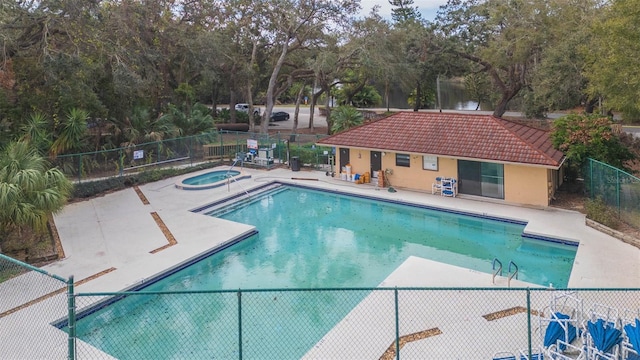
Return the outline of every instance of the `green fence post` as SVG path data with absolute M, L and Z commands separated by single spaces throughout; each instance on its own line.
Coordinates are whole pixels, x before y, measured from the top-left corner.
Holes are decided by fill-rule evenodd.
M 82 155 L 78 155 L 79 160 L 78 163 L 78 180 L 79 184 L 81 182 L 82 166 Z
M 593 199 L 593 160 L 589 158 L 589 177 L 590 177 L 589 181 L 589 185 L 590 189 L 589 188 L 590 198 Z
M 122 149 L 119 150 L 119 156 L 118 154 L 119 160 L 119 172 L 120 176 L 123 176 L 123 172 L 124 168 L 123 159 Z
M 219 148 L 220 159 L 222 162 L 223 158 L 223 151 L 224 147 L 223 132 L 221 131 L 219 131 L 220 143 L 220 150 Z
M 395 304 L 395 320 L 396 342 L 396 359 L 399 360 L 400 358 L 400 354 L 399 333 L 399 312 L 398 295 L 398 291 L 397 286 L 394 290 Z
M 238 342 L 239 340 L 238 349 L 239 353 L 237 357 L 241 360 L 242 358 L 242 317 L 241 296 L 241 290 L 239 289 L 237 294 L 238 300 Z
M 528 349 L 528 353 L 529 359 L 533 359 L 532 354 L 532 344 L 531 333 L 532 335 L 531 326 L 531 307 L 530 294 L 530 290 L 528 287 L 526 292 L 527 312 L 527 327 Z
M 620 216 L 621 209 L 620 198 L 620 173 L 616 168 L 616 197 L 618 213 L 618 216 Z
M 76 324 L 75 319 L 75 307 L 74 284 L 74 278 L 72 274 L 67 281 L 68 312 L 68 325 L 69 329 L 68 338 L 68 360 L 74 360 L 76 356 L 75 351 Z
M 277 139 L 276 144 L 277 144 L 276 148 L 278 153 L 277 156 L 277 157 L 280 161 L 280 163 L 284 163 L 282 161 L 282 155 L 281 157 L 282 150 L 280 145 L 281 145 L 280 133 L 278 130 L 277 135 Z

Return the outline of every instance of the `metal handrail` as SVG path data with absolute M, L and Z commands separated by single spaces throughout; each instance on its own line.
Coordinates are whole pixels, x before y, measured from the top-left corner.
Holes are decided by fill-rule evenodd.
M 519 270 L 517 264 L 516 264 L 512 261 L 510 261 L 508 268 L 508 273 L 510 274 L 508 280 L 508 287 L 510 287 L 510 283 L 511 279 L 515 276 L 516 279 L 518 279 L 518 274 Z M 511 270 L 512 264 L 515 268 L 515 272 L 511 274 Z
M 226 174 L 228 192 L 230 192 L 230 188 L 231 180 L 235 181 L 238 186 L 243 190 L 245 194 L 249 197 L 251 196 L 247 190 L 243 187 L 239 183 L 230 173 L 239 161 L 240 163 L 241 168 L 242 168 L 244 164 L 244 158 L 243 153 L 236 153 L 236 158 L 229 169 L 228 170 Z M 240 154 L 243 157 L 239 157 Z
M 503 267 L 501 262 L 496 258 L 494 258 L 492 264 L 492 270 L 496 270 L 496 268 L 495 266 L 497 262 L 499 265 L 498 270 L 493 273 L 492 282 L 494 285 L 495 283 L 495 278 L 498 273 L 502 276 L 502 269 Z

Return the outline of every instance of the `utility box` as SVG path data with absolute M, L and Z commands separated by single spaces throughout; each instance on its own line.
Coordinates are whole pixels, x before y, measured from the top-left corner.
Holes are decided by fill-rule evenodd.
M 271 149 L 267 148 L 262 148 L 258 150 L 258 157 L 262 159 L 268 159 L 272 157 L 271 154 Z

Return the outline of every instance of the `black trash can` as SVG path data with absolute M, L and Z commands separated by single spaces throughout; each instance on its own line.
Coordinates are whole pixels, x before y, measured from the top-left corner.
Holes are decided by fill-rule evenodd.
M 291 170 L 294 171 L 300 171 L 300 160 L 298 156 L 292 156 L 290 160 Z

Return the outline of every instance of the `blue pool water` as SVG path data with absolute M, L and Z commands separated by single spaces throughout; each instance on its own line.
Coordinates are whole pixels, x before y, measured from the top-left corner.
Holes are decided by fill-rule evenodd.
M 492 274 L 492 259 L 499 258 L 506 267 L 511 260 L 519 266 L 519 280 L 547 286 L 552 282 L 557 288 L 567 285 L 577 247 L 523 237 L 524 224 L 475 217 L 441 211 L 293 187 L 284 187 L 284 190 L 254 198 L 251 204 L 243 203 L 224 208 L 209 215 L 256 226 L 260 233 L 256 243 L 256 252 L 247 256 L 260 259 L 254 268 L 241 267 L 230 269 L 233 277 L 220 284 L 220 288 L 229 288 L 318 287 L 375 287 L 411 255 Z M 299 269 L 292 276 L 258 278 L 254 275 L 275 266 Z M 309 274 L 300 274 L 301 269 L 309 269 Z M 340 267 L 330 267 L 322 264 L 339 264 Z
M 182 183 L 186 185 L 204 185 L 211 184 L 225 180 L 230 176 L 231 177 L 239 175 L 241 172 L 233 170 L 230 171 L 225 170 L 221 171 L 213 171 L 202 174 L 184 179 Z
M 492 259 L 497 257 L 507 264 L 511 259 L 519 265 L 521 280 L 543 285 L 566 286 L 577 247 L 522 237 L 523 224 L 505 222 L 293 187 L 283 187 L 278 190 L 251 197 L 250 201 L 243 201 L 210 214 L 225 219 L 255 225 L 259 233 L 145 287 L 143 291 L 188 291 L 193 293 L 176 296 L 164 294 L 129 296 L 82 317 L 77 324 L 77 334 L 80 339 L 118 358 L 179 358 L 185 354 L 195 357 L 238 358 L 239 306 L 242 302 L 243 356 L 248 358 L 300 358 L 370 292 L 366 291 L 347 292 L 308 292 L 244 293 L 239 298 L 235 292 L 201 294 L 199 290 L 266 288 L 320 288 L 375 287 L 409 256 L 413 255 L 490 273 Z

